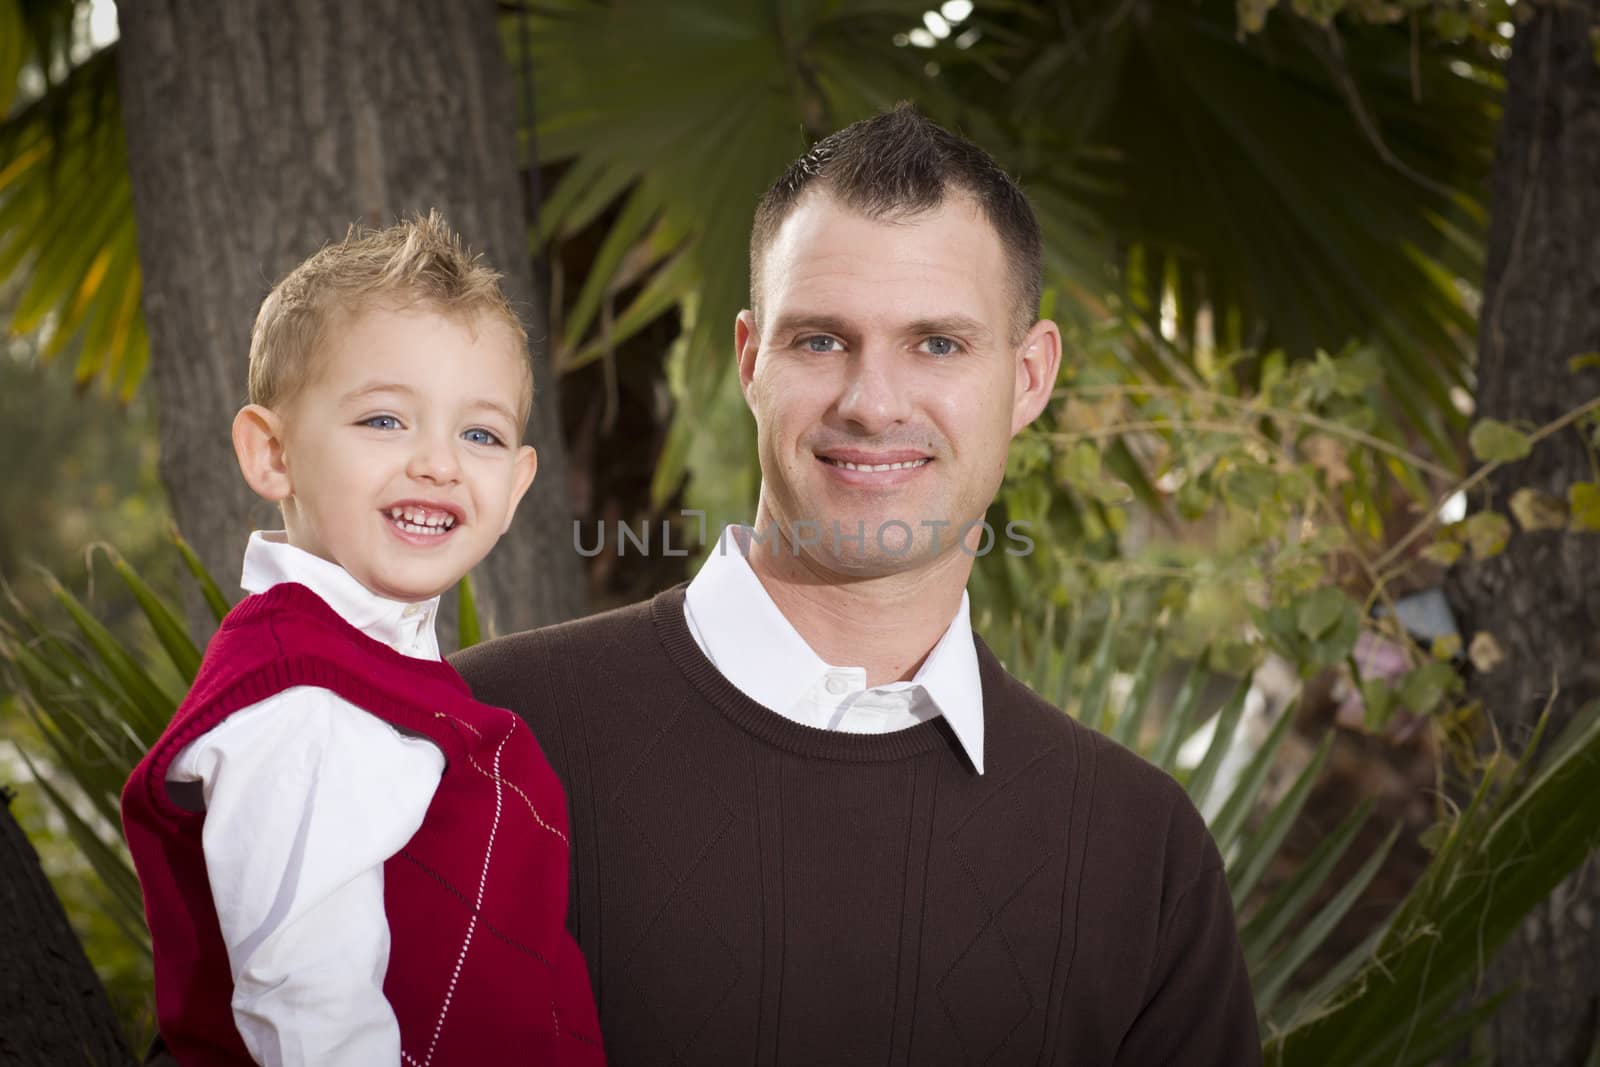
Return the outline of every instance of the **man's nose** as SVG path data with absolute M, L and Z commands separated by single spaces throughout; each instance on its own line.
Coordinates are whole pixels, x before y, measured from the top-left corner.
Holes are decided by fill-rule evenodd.
M 442 483 L 452 483 L 460 478 L 460 462 L 455 437 L 438 434 L 424 433 L 418 435 L 407 469 L 408 475 L 414 479 Z
M 838 416 L 859 432 L 870 436 L 908 419 L 911 406 L 910 383 L 895 353 L 881 348 L 866 348 L 857 351 L 846 363 L 846 376 L 836 409 Z

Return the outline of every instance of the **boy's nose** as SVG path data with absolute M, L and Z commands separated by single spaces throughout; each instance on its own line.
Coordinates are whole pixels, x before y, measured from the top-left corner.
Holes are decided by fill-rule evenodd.
M 423 438 L 414 452 L 408 465 L 407 474 L 415 479 L 441 483 L 453 482 L 459 478 L 460 465 L 453 442 Z

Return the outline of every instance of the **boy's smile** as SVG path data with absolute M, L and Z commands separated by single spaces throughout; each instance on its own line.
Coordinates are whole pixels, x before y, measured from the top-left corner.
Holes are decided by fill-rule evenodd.
M 313 377 L 277 413 L 258 407 L 245 409 L 276 428 L 279 489 L 290 543 L 340 565 L 374 594 L 397 601 L 426 600 L 447 590 L 485 556 L 510 523 L 516 505 L 531 482 L 537 463 L 532 448 L 520 445 L 521 420 L 517 413 L 529 382 L 521 350 L 504 324 L 486 317 L 469 320 L 420 307 L 392 310 L 379 307 L 340 319 L 317 349 Z

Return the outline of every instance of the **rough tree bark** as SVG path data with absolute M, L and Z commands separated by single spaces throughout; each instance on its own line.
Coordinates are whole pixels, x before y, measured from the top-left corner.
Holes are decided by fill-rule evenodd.
M 1600 350 L 1600 69 L 1593 35 L 1600 32 L 1600 0 L 1534 3 L 1532 20 L 1518 28 L 1507 71 L 1508 87 L 1493 176 L 1491 231 L 1480 335 L 1476 414 L 1532 427 L 1548 423 L 1600 392 L 1600 370 L 1571 371 L 1571 357 Z M 1501 555 L 1455 568 L 1447 587 L 1465 635 L 1489 633 L 1507 658 L 1497 667 L 1469 678 L 1469 694 L 1484 703 L 1505 740 L 1518 749 L 1553 694 L 1554 730 L 1567 722 L 1575 709 L 1600 696 L 1600 534 L 1518 529 Z M 1492 1025 L 1496 1062 L 1524 1067 L 1577 1067 L 1595 1046 L 1600 1018 L 1600 867 L 1593 858 L 1532 914 L 1487 973 L 1488 989 L 1517 984 L 1523 990 L 1500 1011 Z M 1576 427 L 1540 443 L 1528 458 L 1494 473 L 1472 507 L 1505 510 L 1512 493 L 1525 485 L 1562 498 L 1573 481 L 1595 481 L 1593 453 Z
M 581 612 L 580 570 L 570 564 L 571 520 L 554 384 L 547 356 L 544 310 L 533 289 L 518 165 L 514 97 L 491 0 L 307 0 L 287 5 L 276 0 L 140 0 L 120 5 L 119 76 L 160 426 L 161 472 L 176 522 L 220 582 L 232 587 L 250 528 L 276 526 L 278 516 L 245 488 L 232 459 L 228 425 L 245 396 L 249 333 L 256 309 L 272 282 L 356 220 L 379 225 L 434 206 L 506 277 L 505 286 L 534 343 L 538 391 L 529 438 L 541 454 L 540 473 L 512 529 L 476 574 L 480 605 L 501 633 L 572 616 Z
M 0 974 L 0 1063 L 17 1067 L 77 1064 L 133 1064 L 133 1058 L 126 1049 L 108 999 L 40 865 L 37 854 L 10 812 L 10 793 L 0 787 L 0 871 L 7 872 L 0 880 L 0 946 L 5 946 Z

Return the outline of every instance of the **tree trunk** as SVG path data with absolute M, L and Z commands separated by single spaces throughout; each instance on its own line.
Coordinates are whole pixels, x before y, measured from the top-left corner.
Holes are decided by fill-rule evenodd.
M 505 276 L 505 289 L 534 343 L 537 396 L 529 435 L 541 458 L 539 475 L 512 528 L 475 575 L 481 610 L 503 632 L 570 617 L 581 611 L 580 569 L 570 565 L 571 526 L 555 386 L 548 363 L 544 308 L 534 292 L 518 163 L 513 92 L 491 0 L 310 0 L 286 5 L 275 0 L 140 0 L 120 5 L 119 76 L 160 426 L 161 474 L 177 524 L 224 588 L 233 588 L 249 530 L 281 526 L 275 508 L 256 499 L 243 483 L 232 456 L 229 423 L 245 398 L 250 328 L 260 301 L 277 278 L 357 221 L 380 225 L 434 206 Z
M 0 879 L 0 1063 L 17 1067 L 92 1064 L 131 1064 L 134 1060 L 125 1047 L 111 1005 L 38 861 L 38 855 L 9 811 L 10 793 L 0 788 L 0 871 L 7 872 Z
M 1532 19 L 1517 30 L 1507 71 L 1508 87 L 1493 176 L 1493 209 L 1479 351 L 1477 414 L 1530 427 L 1546 424 L 1600 393 L 1600 370 L 1571 370 L 1571 357 L 1600 350 L 1600 71 L 1593 34 L 1600 32 L 1600 0 L 1572 0 L 1559 4 L 1534 4 Z M 1538 716 L 1553 699 L 1552 738 L 1577 708 L 1600 696 L 1600 534 L 1518 529 L 1501 555 L 1455 568 L 1447 587 L 1466 636 L 1489 633 L 1506 656 L 1500 666 L 1469 678 L 1469 694 L 1484 705 L 1509 747 L 1520 750 Z M 1486 988 L 1521 987 L 1491 1023 L 1496 1062 L 1531 1067 L 1581 1065 L 1595 1044 L 1600 1013 L 1600 872 L 1593 859 L 1533 913 L 1488 971 Z M 1472 507 L 1505 511 L 1513 491 L 1526 486 L 1563 498 L 1574 481 L 1595 481 L 1594 454 L 1576 425 L 1539 444 L 1528 458 L 1495 472 Z

